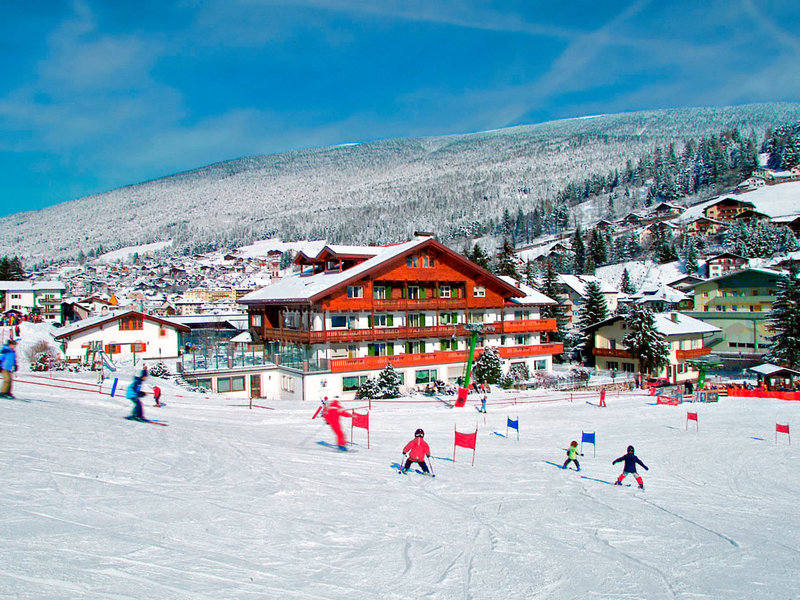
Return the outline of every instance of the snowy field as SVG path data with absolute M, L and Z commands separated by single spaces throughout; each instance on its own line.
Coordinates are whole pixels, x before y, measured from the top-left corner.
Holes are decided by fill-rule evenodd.
M 356 429 L 354 452 L 342 453 L 317 444 L 334 438 L 322 419 L 311 420 L 317 404 L 261 401 L 274 410 L 237 407 L 235 399 L 191 394 L 159 380 L 167 407 L 158 409 L 145 402 L 147 416 L 168 421 L 168 427 L 126 421 L 131 404 L 123 398 L 40 384 L 84 387 L 19 373 L 15 400 L 0 400 L 0 455 L 3 483 L 0 489 L 0 597 L 20 599 L 254 599 L 277 598 L 317 599 L 698 598 L 784 599 L 800 597 L 800 479 L 797 466 L 798 448 L 774 439 L 775 423 L 800 423 L 800 403 L 726 398 L 712 405 L 656 406 L 642 394 L 609 394 L 607 409 L 564 395 L 537 398 L 555 402 L 507 406 L 502 391 L 491 396 L 486 420 L 471 407 L 451 409 L 440 403 L 377 405 L 371 414 L 371 449 L 366 449 L 366 432 Z M 436 479 L 395 471 L 403 446 L 421 426 L 433 450 Z M 651 470 L 644 472 L 645 490 L 610 485 L 621 470 L 611 463 L 630 443 Z M 560 470 L 570 439 L 581 440 L 581 431 L 597 432 L 597 456 L 585 445 L 581 472 Z M 470 451 L 460 447 L 453 463 L 453 425 L 465 432 L 479 428 L 474 468 Z M 684 429 L 687 409 L 699 412 L 699 431 Z M 520 436 L 506 436 L 506 417 L 519 418 Z M 71 376 L 92 382 L 89 374 Z

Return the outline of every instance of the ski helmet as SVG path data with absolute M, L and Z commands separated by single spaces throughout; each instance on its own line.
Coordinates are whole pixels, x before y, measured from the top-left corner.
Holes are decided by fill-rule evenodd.
M 577 446 L 578 444 L 578 442 L 573 440 L 571 443 L 571 446 Z
M 420 428 L 415 431 L 415 437 L 424 437 L 424 433 L 423 429 Z
M 634 453 L 634 447 L 631 445 L 629 445 L 627 449 L 627 452 L 630 453 Z

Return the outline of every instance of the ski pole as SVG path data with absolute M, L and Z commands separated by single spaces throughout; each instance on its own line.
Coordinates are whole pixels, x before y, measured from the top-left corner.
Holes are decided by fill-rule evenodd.
M 433 464 L 433 457 L 431 456 L 427 457 L 431 460 L 429 460 L 429 465 L 430 471 L 432 475 L 435 475 L 432 464 Z
M 406 470 L 405 469 L 406 456 L 404 453 L 400 462 L 400 468 L 401 472 Z

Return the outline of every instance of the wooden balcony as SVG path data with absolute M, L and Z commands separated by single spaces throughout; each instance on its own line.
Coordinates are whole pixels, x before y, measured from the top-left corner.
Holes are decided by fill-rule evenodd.
M 711 347 L 701 347 L 692 349 L 676 350 L 676 359 L 681 360 L 694 359 L 711 353 Z
M 445 351 L 417 354 L 399 354 L 391 356 L 374 356 L 355 358 L 331 359 L 330 368 L 332 372 L 364 371 L 369 370 L 382 370 L 390 361 L 394 368 L 438 365 L 440 364 L 465 363 L 467 359 L 467 351 Z M 553 344 L 500 347 L 499 352 L 502 358 L 515 358 L 556 354 L 563 352 L 563 344 Z M 475 352 L 476 359 L 481 353 L 480 349 Z
M 429 338 L 469 337 L 470 333 L 466 331 L 463 324 L 416 327 L 380 327 L 365 329 L 338 329 L 323 331 L 316 331 L 285 329 L 266 329 L 261 332 L 264 339 L 271 341 L 280 341 L 303 344 L 340 343 L 348 343 L 390 340 L 411 340 Z M 486 324 L 490 334 L 515 334 L 557 331 L 556 319 L 529 319 L 526 320 L 505 321 Z
M 617 358 L 633 358 L 632 354 L 627 351 L 622 349 L 600 348 L 596 347 L 592 349 L 592 354 L 596 356 L 612 357 Z

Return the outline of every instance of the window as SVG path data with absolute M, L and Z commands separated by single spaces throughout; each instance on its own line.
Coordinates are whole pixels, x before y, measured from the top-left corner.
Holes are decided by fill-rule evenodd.
M 537 370 L 546 370 L 547 368 L 547 361 L 545 360 L 538 360 L 534 361 L 534 369 Z
M 281 389 L 288 392 L 293 393 L 295 392 L 295 382 L 294 378 L 282 374 L 281 379 Z
M 408 298 L 411 299 L 418 299 L 421 297 L 420 290 L 419 286 L 410 286 L 406 289 L 408 289 Z
M 449 313 L 441 313 L 440 318 L 440 322 L 443 324 L 458 324 L 458 313 L 454 312 Z
M 407 257 L 407 267 L 418 267 L 419 265 L 419 257 L 416 255 L 410 255 L 408 256 Z
M 444 298 L 448 299 L 451 298 L 451 287 L 448 285 L 444 285 L 439 287 L 439 294 L 440 298 Z
M 123 331 L 139 330 L 143 330 L 143 318 L 140 316 L 136 316 L 130 315 L 120 319 L 119 325 L 119 329 Z
M 363 298 L 363 286 L 347 286 L 347 298 Z
M 342 387 L 343 391 L 351 391 L 359 389 L 367 380 L 369 378 L 366 376 L 346 376 L 342 378 Z
M 482 313 L 473 312 L 469 314 L 469 323 L 483 323 L 485 315 Z
M 145 343 L 135 343 L 131 344 L 131 352 L 136 353 L 141 353 L 146 351 L 147 344 Z
M 372 343 L 368 344 L 368 356 L 388 356 L 394 354 L 394 345 L 391 341 L 387 343 Z
M 426 317 L 424 313 L 416 313 L 408 315 L 408 327 L 426 327 Z
M 117 354 L 121 353 L 121 345 L 119 344 L 107 344 L 104 350 L 106 354 Z
M 432 256 L 424 255 L 421 257 L 422 267 L 427 268 L 435 267 L 434 266 L 434 259 Z
M 517 320 L 528 320 L 531 318 L 530 315 L 530 311 L 515 311 L 514 315 L 514 319 Z
M 448 338 L 446 339 L 440 339 L 440 350 L 443 351 L 458 350 L 458 343 L 456 339 Z
M 373 286 L 373 299 L 386 299 L 387 297 L 386 290 L 386 286 Z
M 426 369 L 422 370 L 415 370 L 415 384 L 425 384 L 437 381 L 438 377 L 437 370 L 435 369 Z
M 609 339 L 609 348 L 612 349 L 616 349 L 617 347 L 617 340 L 615 339 Z
M 209 379 L 203 379 L 189 380 L 193 385 L 204 388 L 210 390 L 212 389 L 212 381 L 209 377 Z
M 619 370 L 619 363 L 615 361 L 609 361 L 608 360 L 607 365 L 608 370 Z
M 393 314 L 376 314 L 376 315 L 368 317 L 369 327 L 393 327 Z
M 341 315 L 337 315 L 335 316 L 331 316 L 331 328 L 346 328 L 348 327 L 353 328 L 357 327 L 357 317 L 353 316 Z
M 221 377 L 217 379 L 217 391 L 221 393 L 230 392 L 237 392 L 245 390 L 245 380 L 243 376 L 238 377 Z
M 254 327 L 261 327 L 262 325 L 262 315 L 254 314 L 250 316 L 251 326 Z
M 628 373 L 634 373 L 634 365 L 631 363 L 623 363 L 621 365 L 622 367 L 622 371 Z
M 291 329 L 299 329 L 300 317 L 299 313 L 295 312 L 288 312 L 284 314 L 284 327 Z
M 410 341 L 405 343 L 405 350 L 406 354 L 424 354 L 426 351 L 426 342 L 422 341 Z
M 485 287 L 481 286 L 475 286 L 473 289 L 473 296 L 476 297 L 485 297 L 486 294 Z

